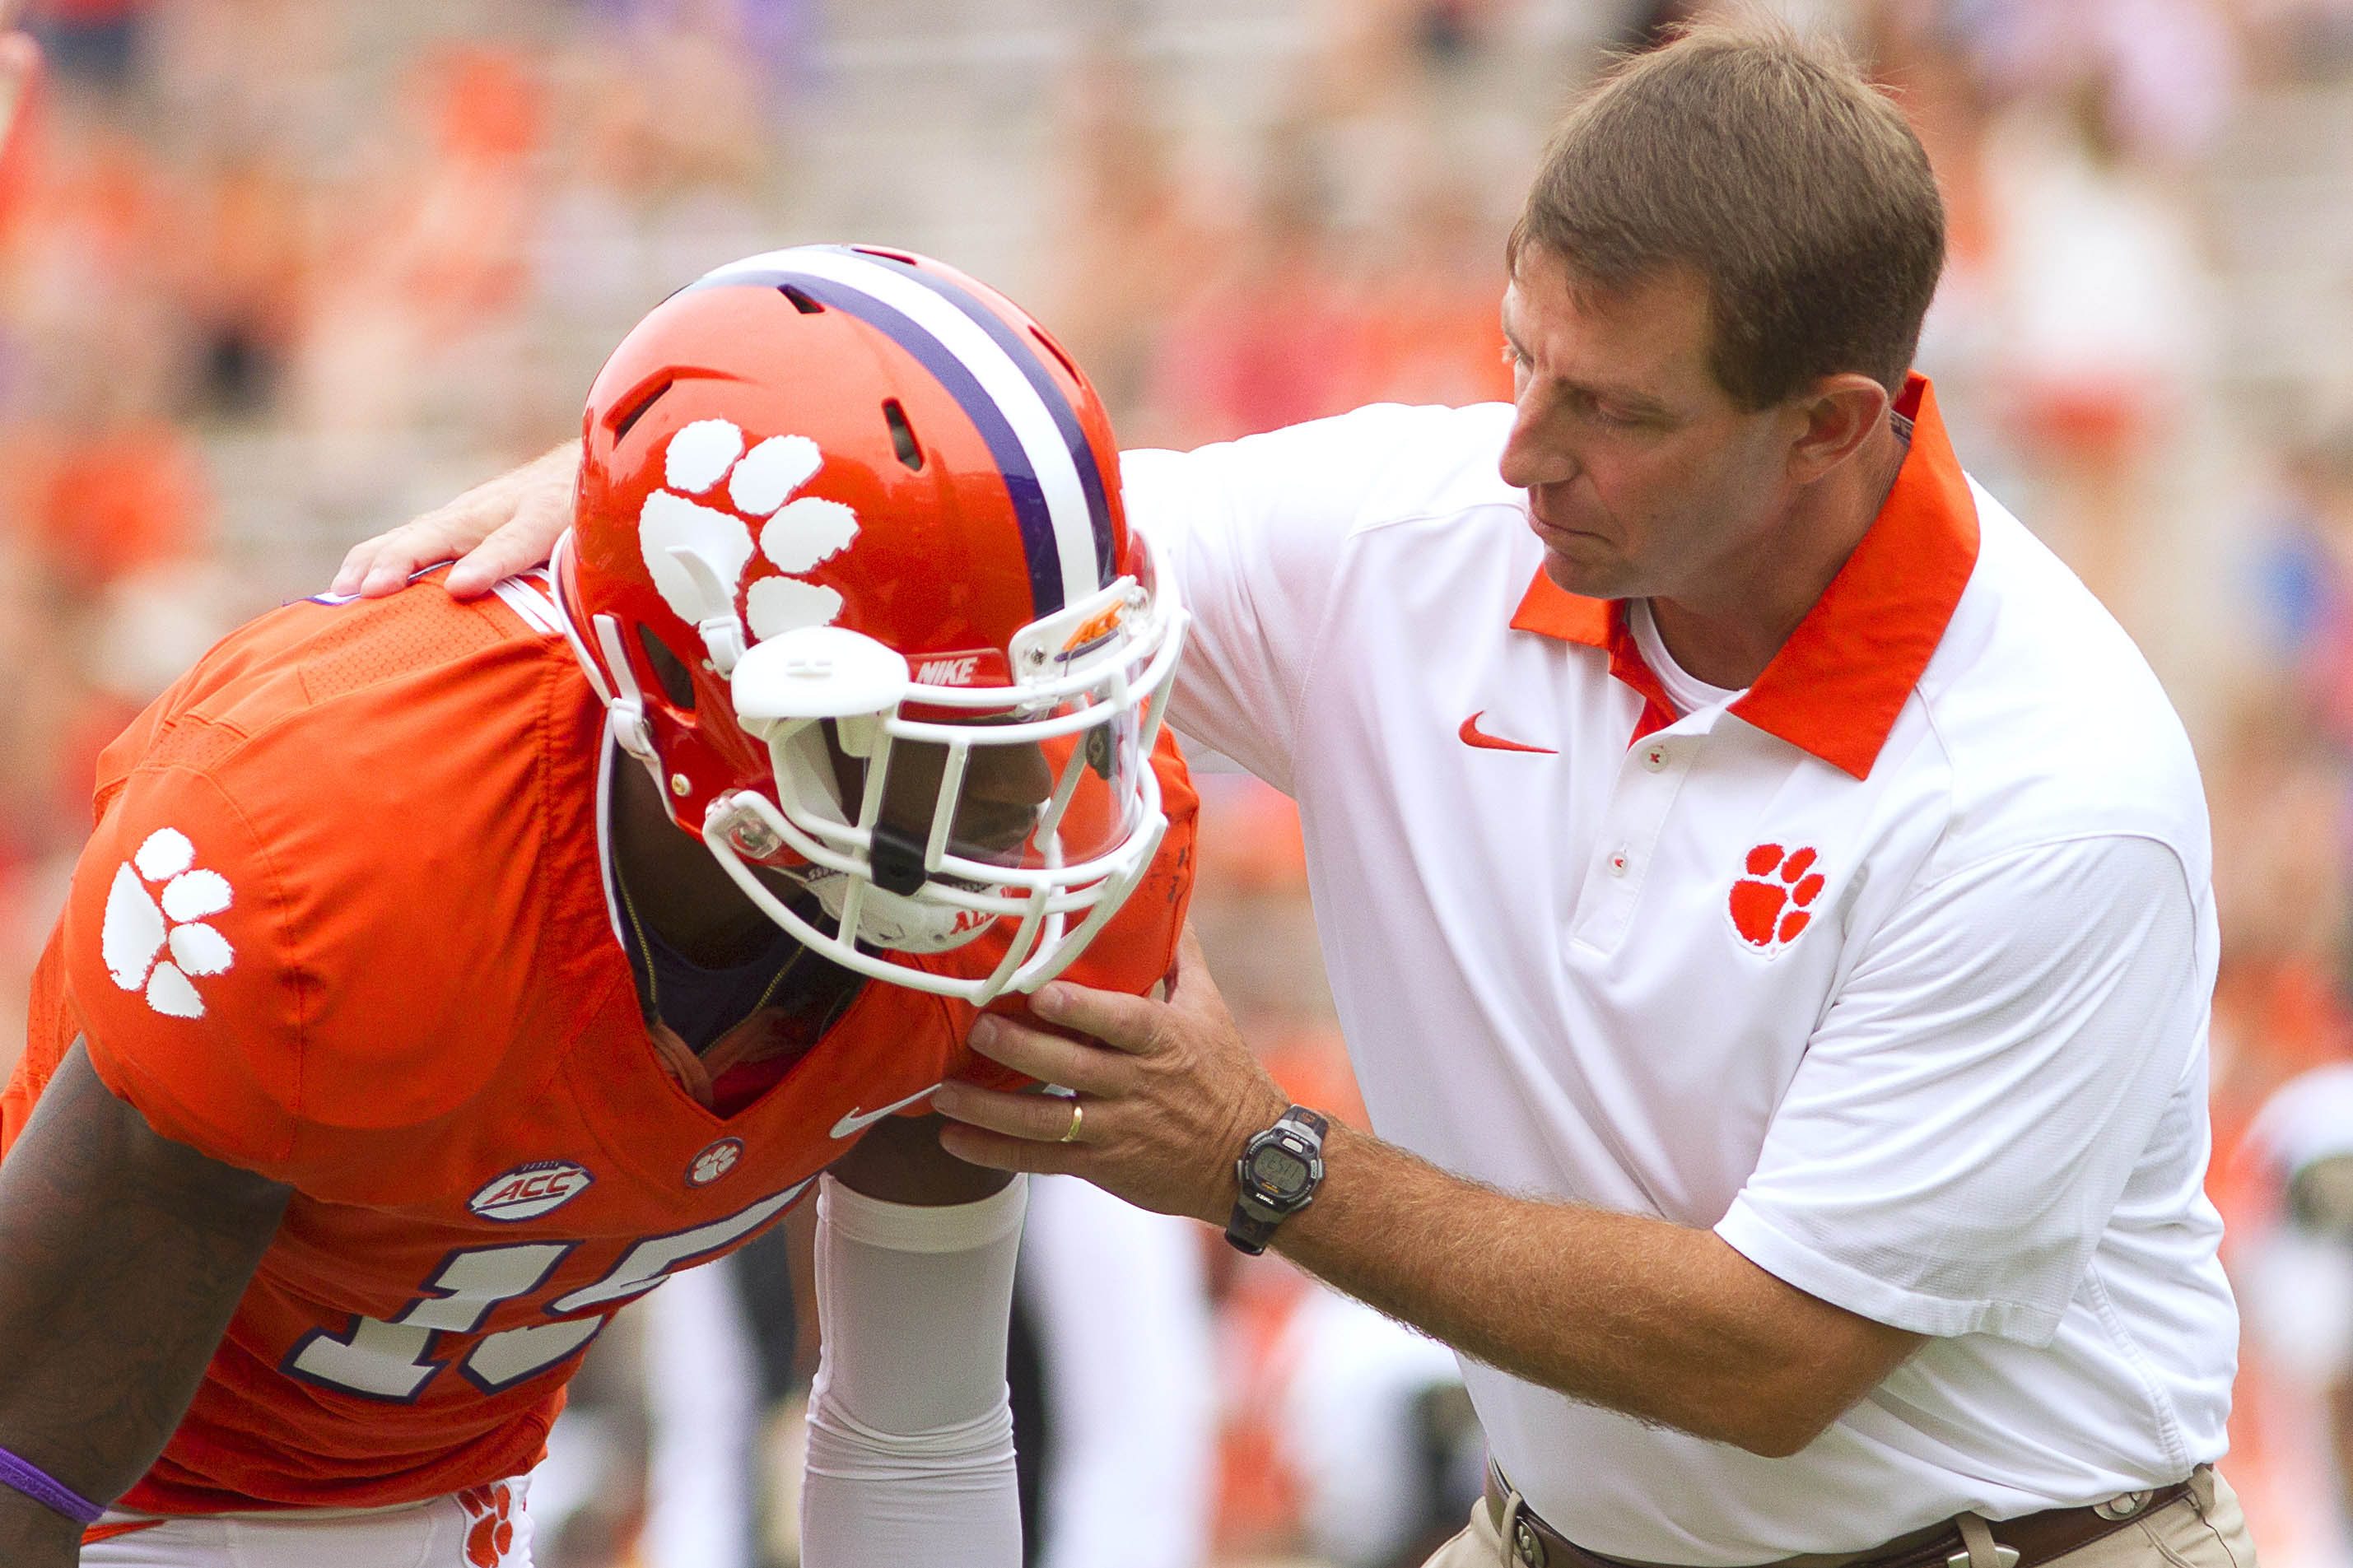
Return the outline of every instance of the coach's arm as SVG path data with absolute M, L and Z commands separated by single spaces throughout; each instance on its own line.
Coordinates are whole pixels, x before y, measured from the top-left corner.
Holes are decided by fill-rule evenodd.
M 186 1409 L 242 1293 L 277 1229 L 291 1190 L 157 1135 L 136 1110 L 107 1090 L 79 1041 L 64 1058 L 0 1170 L 0 1446 L 93 1501 L 108 1502 L 132 1488 L 160 1452 Z M 69 1568 L 79 1556 L 79 1524 L 11 1488 L 0 1487 L 0 1561 L 15 1568 Z
M 1655 1218 L 1514 1196 L 1452 1174 L 1376 1137 L 1335 1123 L 1324 1145 L 1327 1177 L 1314 1205 L 1278 1230 L 1274 1246 L 1326 1281 L 1476 1359 L 1577 1397 L 1770 1458 L 1803 1449 L 1921 1345 L 1922 1336 L 1865 1318 L 1793 1287 L 1750 1261 L 1712 1232 Z M 1032 998 L 1033 1009 L 1057 1026 L 1090 1036 L 1109 1050 L 990 1016 L 973 1031 L 973 1048 L 1018 1070 L 1077 1089 L 1087 1106 L 1083 1142 L 1055 1142 L 1071 1121 L 1067 1107 L 949 1082 L 933 1102 L 955 1121 L 941 1140 L 960 1158 L 1006 1168 L 1080 1174 L 1140 1205 L 1222 1225 L 1235 1197 L 1231 1153 L 1288 1104 L 1237 1033 L 1189 934 L 1165 1004 L 1058 984 Z

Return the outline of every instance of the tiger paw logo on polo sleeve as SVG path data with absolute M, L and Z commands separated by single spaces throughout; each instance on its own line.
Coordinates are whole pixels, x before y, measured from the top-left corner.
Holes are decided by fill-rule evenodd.
M 230 909 L 233 896 L 229 883 L 218 872 L 195 868 L 195 851 L 190 840 L 176 829 L 164 828 L 152 833 L 114 875 L 103 913 L 100 955 L 115 983 L 126 992 L 143 993 L 148 1005 L 161 1015 L 191 1019 L 203 1017 L 206 1009 L 194 980 L 227 972 L 236 956 L 228 941 L 205 919 Z
M 744 433 L 728 420 L 714 418 L 692 422 L 674 433 L 665 455 L 665 485 L 648 495 L 639 517 L 640 549 L 654 585 L 681 618 L 696 623 L 707 613 L 703 594 L 670 551 L 681 546 L 702 557 L 723 584 L 737 586 L 757 552 L 787 575 L 762 577 L 744 592 L 745 619 L 754 642 L 799 627 L 829 624 L 844 603 L 838 591 L 797 576 L 849 546 L 860 531 L 854 510 L 843 502 L 815 497 L 794 497 L 823 467 L 817 443 L 797 434 L 772 437 L 745 450 Z M 723 498 L 727 509 L 691 497 Z
M 1812 869 L 1820 857 L 1811 847 L 1787 850 L 1779 844 L 1762 844 L 1748 851 L 1744 864 L 1747 874 L 1733 883 L 1729 896 L 1729 912 L 1734 927 L 1745 943 L 1769 953 L 1778 952 L 1799 935 L 1811 921 L 1810 908 L 1825 886 L 1825 877 Z

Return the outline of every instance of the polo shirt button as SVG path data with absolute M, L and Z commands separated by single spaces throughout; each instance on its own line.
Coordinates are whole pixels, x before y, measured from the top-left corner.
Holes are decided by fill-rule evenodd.
M 1612 852 L 1608 862 L 1610 873 L 1614 877 L 1623 878 L 1627 873 L 1629 866 L 1629 856 L 1622 847 Z
M 1655 773 L 1664 770 L 1667 761 L 1667 748 L 1662 744 L 1653 744 L 1645 748 L 1641 754 L 1642 764 L 1649 771 Z

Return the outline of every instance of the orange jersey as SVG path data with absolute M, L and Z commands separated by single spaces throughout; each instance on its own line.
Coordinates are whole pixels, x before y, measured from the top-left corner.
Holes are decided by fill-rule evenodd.
M 602 834 L 603 714 L 560 635 L 495 599 L 460 605 L 429 583 L 379 602 L 290 605 L 234 634 L 144 713 L 101 759 L 93 833 L 36 981 L 29 1047 L 0 1107 L 0 1151 L 21 1131 L 34 1100 L 78 1036 L 105 1082 L 164 1135 L 290 1185 L 296 1194 L 176 1435 L 122 1507 L 163 1513 L 397 1504 L 525 1471 L 536 1460 L 578 1356 L 613 1312 L 676 1270 L 730 1251 L 772 1223 L 881 1115 L 954 1074 L 1001 1074 L 962 1046 L 974 1010 L 963 1003 L 874 982 L 765 1095 L 723 1118 L 679 1088 L 647 1030 L 604 885 Z M 1141 992 L 1167 971 L 1188 892 L 1195 796 L 1171 745 L 1155 754 L 1170 829 L 1149 877 L 1070 973 L 1082 983 Z M 995 963 L 987 941 L 913 963 L 967 974 Z

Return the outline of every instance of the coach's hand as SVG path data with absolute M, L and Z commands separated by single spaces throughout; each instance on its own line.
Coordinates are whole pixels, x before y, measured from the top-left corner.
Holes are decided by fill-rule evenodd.
M 332 592 L 375 597 L 396 592 L 417 572 L 444 561 L 456 561 L 443 583 L 453 597 L 469 598 L 489 592 L 498 582 L 547 561 L 556 541 L 571 521 L 573 498 L 581 459 L 581 444 L 574 439 L 509 472 L 476 487 L 434 510 L 353 546 L 332 584 Z
M 1235 1200 L 1234 1165 L 1248 1137 L 1277 1121 L 1290 1103 L 1242 1040 L 1208 972 L 1199 945 L 1187 927 L 1163 1001 L 1056 982 L 1029 999 L 1039 1020 L 1092 1038 L 1079 1041 L 1000 1016 L 985 1016 L 968 1038 L 974 1051 L 1040 1080 L 1077 1090 L 1077 1137 L 1062 1141 L 1073 1125 L 1072 1101 L 1063 1098 L 994 1091 L 954 1080 L 940 1087 L 931 1103 L 951 1121 L 940 1133 L 941 1145 L 960 1160 L 997 1169 L 1076 1174 L 1139 1206 L 1223 1226 Z

